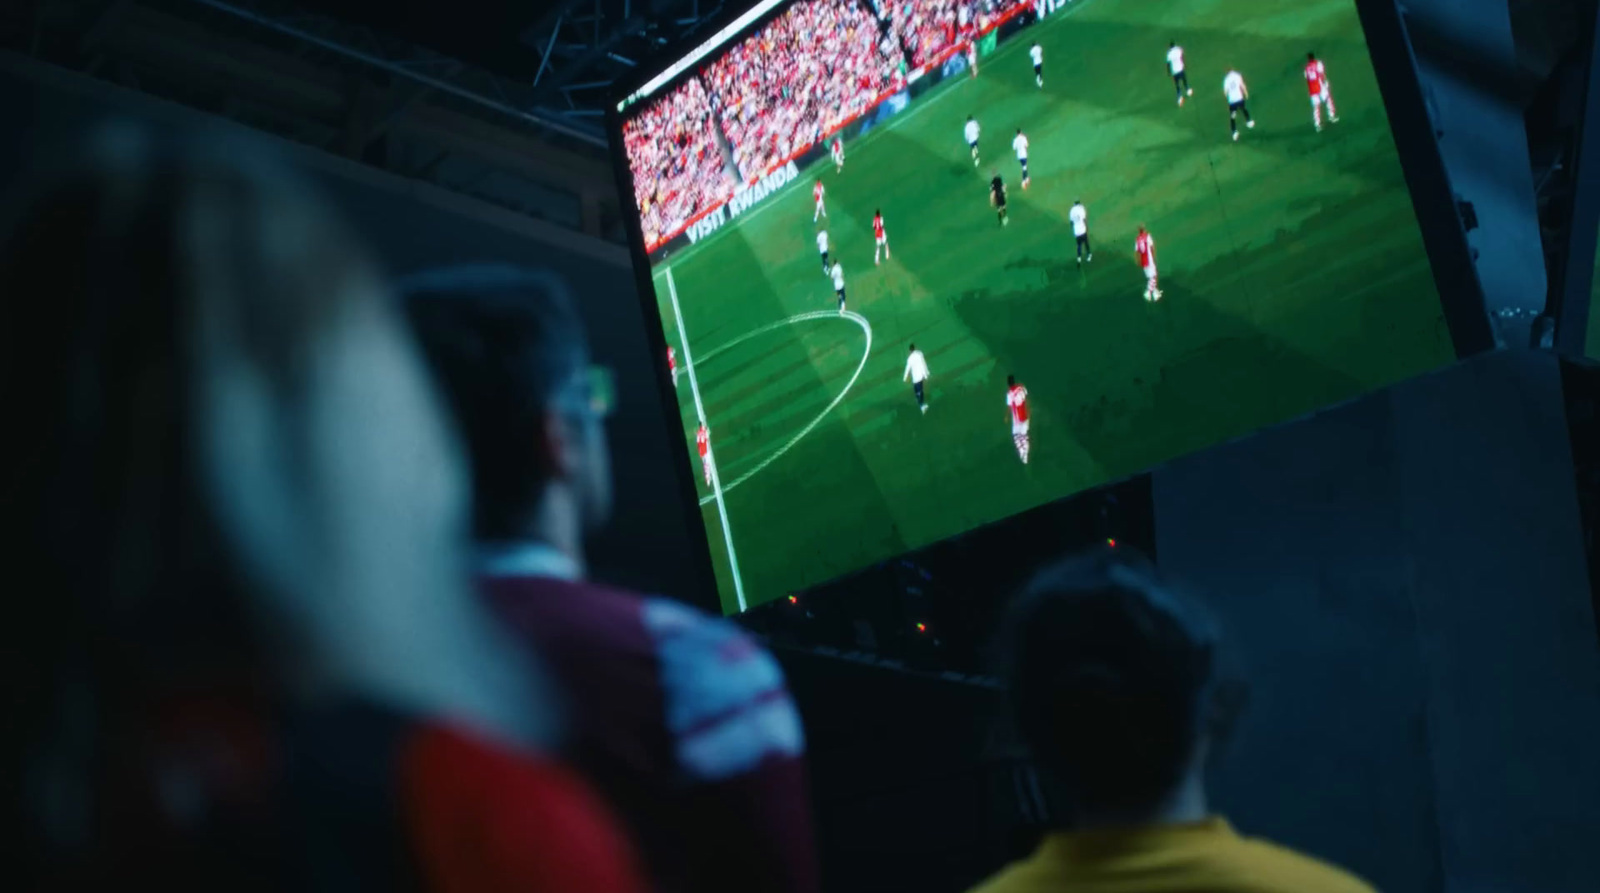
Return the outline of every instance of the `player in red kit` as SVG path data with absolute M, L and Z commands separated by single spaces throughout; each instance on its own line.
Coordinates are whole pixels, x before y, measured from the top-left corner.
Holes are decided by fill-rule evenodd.
M 1338 120 L 1324 66 L 1322 62 L 1316 58 L 1314 52 L 1307 52 L 1307 62 L 1304 72 L 1308 87 L 1312 109 L 1314 127 L 1319 133 L 1322 129 L 1321 114 L 1322 105 L 1326 106 L 1330 122 L 1337 124 Z
M 1135 247 L 1139 263 L 1147 278 L 1147 287 L 1143 295 L 1147 301 L 1157 301 L 1163 296 L 1158 287 L 1156 262 L 1153 238 L 1142 224 L 1139 228 Z
M 709 433 L 705 424 L 701 423 L 696 434 L 696 442 L 699 454 L 701 458 L 705 480 L 709 487 L 712 483 L 712 475 L 709 454 Z
M 815 201 L 814 220 L 814 224 L 819 217 L 827 217 L 824 202 L 825 188 L 820 178 L 816 181 L 813 192 Z
M 1012 425 L 1013 440 L 1022 463 L 1027 465 L 1030 451 L 1029 430 L 1029 409 L 1027 403 L 1027 389 L 1022 385 L 1017 383 L 1014 376 L 1008 375 L 1007 382 L 1008 388 L 1006 400 Z
M 678 368 L 676 363 L 675 352 L 670 345 L 667 350 L 667 358 L 673 386 L 676 387 L 678 379 Z
M 874 259 L 875 265 L 879 264 L 879 253 L 881 249 L 883 258 L 888 259 L 890 255 L 881 210 L 876 210 L 872 223 L 875 240 L 875 250 Z
M 836 173 L 842 173 L 844 161 L 844 152 L 841 139 L 836 137 L 832 144 L 831 150 L 832 158 L 836 166 Z

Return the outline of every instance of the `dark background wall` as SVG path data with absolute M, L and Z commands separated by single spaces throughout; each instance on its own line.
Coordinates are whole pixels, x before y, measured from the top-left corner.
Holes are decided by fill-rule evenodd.
M 712 606 L 716 595 L 701 588 L 699 550 L 704 549 L 684 527 L 680 471 L 670 450 L 663 406 L 626 249 L 572 233 L 421 184 L 403 180 L 321 152 L 268 137 L 258 137 L 320 185 L 374 247 L 392 273 L 403 274 L 439 264 L 481 261 L 505 261 L 554 270 L 566 279 L 579 301 L 597 359 L 616 370 L 620 400 L 619 413 L 610 426 L 617 507 L 614 521 L 589 544 L 594 574 L 611 582 L 664 593 Z M 0 66 L 0 190 L 10 187 L 36 151 L 48 151 L 111 116 L 172 128 L 200 124 L 230 126 L 194 111 L 93 80 L 15 60 Z
M 1600 853 L 1588 842 L 1600 827 L 1600 762 L 1592 757 L 1600 732 L 1600 669 L 1558 362 L 1548 354 L 1514 353 L 1484 357 L 1158 469 L 1152 482 L 1161 568 L 1207 592 L 1237 652 L 1254 694 L 1232 746 L 1216 764 L 1215 799 L 1246 833 L 1261 833 L 1351 866 L 1389 890 L 1487 889 L 1592 892 L 1600 875 Z

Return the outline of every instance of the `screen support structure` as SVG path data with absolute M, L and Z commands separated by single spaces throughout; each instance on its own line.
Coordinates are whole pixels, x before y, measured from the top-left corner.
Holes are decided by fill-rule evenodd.
M 1454 193 L 1452 189 L 1422 87 L 1419 69 L 1402 10 L 1394 0 L 1355 0 L 1397 148 L 1448 327 L 1458 359 L 1495 349 L 1499 345 Z
M 1591 13 L 1589 53 L 1583 79 L 1585 92 L 1576 149 L 1572 154 L 1574 169 L 1571 174 L 1574 188 L 1564 264 L 1559 273 L 1560 285 L 1554 296 L 1559 303 L 1551 309 L 1555 316 L 1555 347 L 1560 354 L 1575 357 L 1585 354 L 1596 254 L 1600 247 L 1600 14 Z

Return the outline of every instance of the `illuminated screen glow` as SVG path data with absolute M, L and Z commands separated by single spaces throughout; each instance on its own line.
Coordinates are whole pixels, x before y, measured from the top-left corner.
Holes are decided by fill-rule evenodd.
M 1591 283 L 1591 294 L 1584 346 L 1584 355 L 1593 360 L 1600 360 L 1600 245 L 1597 245 L 1594 273 Z
M 698 49 L 624 104 L 622 135 L 658 308 L 672 353 L 675 387 L 724 609 L 736 611 L 1447 363 L 1454 355 L 1356 10 L 1351 0 L 1263 3 L 1258 0 L 996 0 L 801 0 L 753 15 L 718 47 Z M 1338 121 L 1310 101 L 1307 52 L 1322 61 Z M 912 343 L 929 369 L 920 404 L 907 375 Z M 1141 224 L 1154 239 L 1154 289 L 1135 246 Z M 1244 104 L 1231 115 L 1224 78 L 1237 67 Z M 1168 71 L 1170 41 L 1181 47 L 1187 87 Z M 1026 427 L 1019 422 L 1007 376 L 1025 387 Z M 1081 198 L 1089 241 L 1080 250 L 1072 209 Z M 980 129 L 975 152 L 966 138 L 969 115 Z M 886 245 L 879 246 L 872 220 L 881 209 Z M 1001 215 L 992 186 L 998 176 L 1006 202 Z

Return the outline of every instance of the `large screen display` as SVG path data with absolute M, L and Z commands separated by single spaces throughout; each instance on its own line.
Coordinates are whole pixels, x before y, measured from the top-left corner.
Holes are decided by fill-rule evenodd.
M 620 103 L 621 139 L 669 355 L 658 360 L 673 379 L 724 606 L 735 611 L 1449 362 L 1452 346 L 1353 0 L 1040 0 L 799 0 L 759 7 Z

